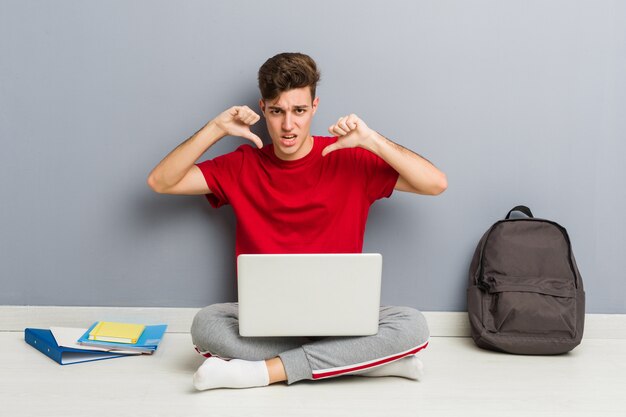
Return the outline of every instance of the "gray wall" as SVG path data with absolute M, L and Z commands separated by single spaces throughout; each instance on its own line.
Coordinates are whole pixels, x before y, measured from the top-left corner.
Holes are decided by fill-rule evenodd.
M 0 305 L 195 306 L 235 299 L 234 260 L 234 218 L 229 207 L 213 211 L 202 197 L 156 195 L 146 187 L 146 175 L 163 156 L 225 108 L 239 103 L 257 107 L 256 71 L 266 58 L 283 51 L 303 51 L 313 56 L 321 67 L 320 106 L 312 131 L 321 135 L 338 117 L 353 112 L 382 133 L 428 158 L 449 175 L 449 189 L 437 198 L 398 193 L 372 206 L 364 250 L 384 253 L 383 303 L 409 305 L 425 310 L 465 310 L 466 271 L 474 248 L 483 232 L 517 203 L 529 204 L 537 216 L 553 219 L 568 228 L 587 291 L 589 313 L 626 313 L 624 269 L 626 197 L 624 187 L 626 84 L 626 3 L 618 1 L 406 1 L 399 2 L 183 1 L 0 1 Z M 210 158 L 234 149 L 243 140 L 227 137 L 202 158 Z M 265 135 L 264 125 L 253 129 Z

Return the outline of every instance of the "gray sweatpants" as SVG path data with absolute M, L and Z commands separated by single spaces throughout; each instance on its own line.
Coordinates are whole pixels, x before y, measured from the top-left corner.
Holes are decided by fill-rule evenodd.
M 239 335 L 237 302 L 211 305 L 200 310 L 194 318 L 191 330 L 192 339 L 197 351 L 207 357 L 214 356 L 226 359 L 234 358 L 257 361 L 280 357 L 285 369 L 289 384 L 305 379 L 319 379 L 366 371 L 416 353 L 428 345 L 429 332 L 425 318 L 419 311 L 408 307 L 380 307 L 379 330 L 376 335 L 355 337 L 243 337 Z

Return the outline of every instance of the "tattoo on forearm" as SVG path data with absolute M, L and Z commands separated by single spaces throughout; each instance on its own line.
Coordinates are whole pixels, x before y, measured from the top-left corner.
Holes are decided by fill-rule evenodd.
M 193 140 L 203 128 L 200 128 L 200 129 L 187 139 L 178 145 L 174 150 L 181 148 Z
M 417 156 L 422 159 L 423 159 L 429 163 L 429 164 L 433 165 L 432 162 L 427 159 L 421 155 L 401 145 L 396 143 L 390 139 L 383 135 L 378 132 L 381 136 L 387 140 L 391 145 L 393 147 L 403 153 L 410 154 Z

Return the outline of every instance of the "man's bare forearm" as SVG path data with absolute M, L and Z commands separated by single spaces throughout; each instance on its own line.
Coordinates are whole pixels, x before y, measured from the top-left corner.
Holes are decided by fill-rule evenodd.
M 394 142 L 368 127 L 355 113 L 340 118 L 334 125 L 329 127 L 329 133 L 338 135 L 338 140 L 334 143 L 325 147 L 322 152 L 323 157 L 341 148 L 361 147 L 379 156 L 400 174 L 396 184 L 395 189 L 421 194 L 438 195 L 447 188 L 447 179 L 445 174 L 439 170 L 429 161 L 412 151 Z
M 153 169 L 149 176 L 148 181 L 154 189 L 166 189 L 175 185 L 180 181 L 196 162 L 204 152 L 210 148 L 215 143 L 225 136 L 224 132 L 216 126 L 213 122 L 209 123 L 173 150 Z
M 447 188 L 447 180 L 446 175 L 434 166 L 430 161 L 418 154 L 396 143 L 377 132 L 374 132 L 376 138 L 371 142 L 374 146 L 369 147 L 369 150 L 378 155 L 393 167 L 400 174 L 399 183 L 401 189 L 422 194 L 438 195 Z M 407 184 L 410 189 L 406 189 Z

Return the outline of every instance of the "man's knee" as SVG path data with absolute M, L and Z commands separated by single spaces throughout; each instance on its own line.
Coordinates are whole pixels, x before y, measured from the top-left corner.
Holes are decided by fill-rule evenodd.
M 194 317 L 191 328 L 191 335 L 193 344 L 199 349 L 204 352 L 210 352 L 217 355 L 222 348 L 221 342 L 227 339 L 225 332 L 233 331 L 233 326 L 237 321 L 237 307 L 232 303 L 224 303 L 222 304 L 214 304 L 201 309 Z
M 414 308 L 401 306 L 388 307 L 381 321 L 381 325 L 386 325 L 393 330 L 397 339 L 407 350 L 425 344 L 429 339 L 430 335 L 428 325 L 424 316 L 421 312 Z
M 430 333 L 429 328 L 425 317 L 419 310 L 407 307 L 410 311 L 408 313 L 411 318 L 413 333 L 413 338 L 415 342 L 415 346 L 419 346 L 429 341 Z

